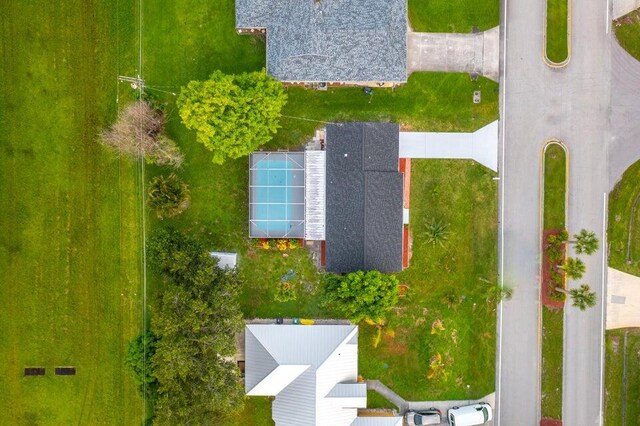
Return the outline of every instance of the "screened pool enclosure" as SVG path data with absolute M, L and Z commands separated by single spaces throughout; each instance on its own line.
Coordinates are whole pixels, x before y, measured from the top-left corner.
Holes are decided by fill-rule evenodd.
M 305 230 L 304 222 L 305 216 L 305 175 L 304 162 L 305 156 L 303 152 L 258 152 L 252 154 L 250 158 L 250 189 L 249 193 L 250 211 L 250 223 L 249 230 L 251 238 L 303 238 Z

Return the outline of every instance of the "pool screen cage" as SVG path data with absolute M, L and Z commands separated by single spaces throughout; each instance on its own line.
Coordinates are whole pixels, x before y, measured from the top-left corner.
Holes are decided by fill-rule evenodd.
M 304 238 L 305 200 L 304 152 L 258 152 L 252 154 L 250 158 L 250 188 L 249 195 L 250 211 L 249 218 L 250 222 L 249 231 L 251 238 Z

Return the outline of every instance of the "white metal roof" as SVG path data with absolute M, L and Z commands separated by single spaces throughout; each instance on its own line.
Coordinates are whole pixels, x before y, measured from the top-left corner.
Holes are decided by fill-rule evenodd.
M 276 426 L 351 426 L 357 418 L 357 408 L 366 407 L 366 385 L 357 382 L 357 326 L 352 324 L 346 325 L 301 325 L 247 324 L 245 336 L 245 387 L 248 394 L 274 395 L 272 416 Z M 395 424 L 385 423 L 378 426 L 395 426 Z
M 221 252 L 214 252 L 216 251 L 208 253 L 213 257 L 216 257 L 218 260 L 218 267 L 223 269 L 228 268 L 232 269 L 236 267 L 237 261 L 237 253 Z
M 321 241 L 325 239 L 325 227 L 326 211 L 325 207 L 326 191 L 326 152 L 317 150 L 309 150 L 305 152 L 305 240 L 316 241 Z

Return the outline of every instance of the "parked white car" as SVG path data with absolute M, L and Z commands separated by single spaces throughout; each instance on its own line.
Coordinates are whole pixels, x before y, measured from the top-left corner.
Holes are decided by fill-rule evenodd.
M 405 414 L 405 419 L 408 426 L 441 425 L 441 412 L 433 407 L 432 409 L 421 411 L 416 412 L 414 411 L 410 411 Z
M 492 408 L 489 404 L 482 402 L 472 405 L 460 407 L 454 407 L 448 410 L 448 420 L 450 426 L 472 426 L 484 424 L 493 419 Z

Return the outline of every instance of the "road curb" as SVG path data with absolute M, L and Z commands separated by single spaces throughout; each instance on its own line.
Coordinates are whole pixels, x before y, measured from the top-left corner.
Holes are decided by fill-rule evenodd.
M 545 1 L 543 25 L 543 32 L 542 55 L 543 62 L 552 69 L 561 69 L 567 66 L 570 61 L 572 54 L 572 0 L 567 0 L 567 58 L 563 61 L 559 63 L 552 61 L 548 58 L 546 50 L 547 44 L 547 1 Z

